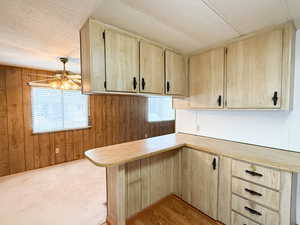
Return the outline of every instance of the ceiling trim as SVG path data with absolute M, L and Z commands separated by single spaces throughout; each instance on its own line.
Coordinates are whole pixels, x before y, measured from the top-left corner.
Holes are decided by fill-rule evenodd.
M 223 14 L 219 12 L 213 4 L 208 0 L 201 0 L 212 12 L 222 20 L 225 24 L 229 26 L 239 35 L 243 34 L 240 32 L 239 31 L 234 25 L 229 22 Z

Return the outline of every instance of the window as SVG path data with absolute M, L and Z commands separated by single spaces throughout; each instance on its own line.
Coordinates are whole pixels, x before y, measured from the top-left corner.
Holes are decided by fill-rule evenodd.
M 175 118 L 175 112 L 172 108 L 172 97 L 166 96 L 158 97 L 154 96 L 148 98 L 148 121 L 150 122 L 165 121 L 174 120 Z
M 72 129 L 88 127 L 88 96 L 82 95 L 80 91 L 51 89 L 47 88 L 32 87 L 32 121 L 33 133 L 47 132 L 54 131 Z

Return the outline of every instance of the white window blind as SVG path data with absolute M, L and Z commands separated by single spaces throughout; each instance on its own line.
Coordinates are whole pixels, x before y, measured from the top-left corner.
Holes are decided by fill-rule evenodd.
M 88 96 L 82 95 L 80 91 L 64 90 L 59 90 L 46 88 L 32 87 L 32 124 L 33 132 L 36 133 L 56 131 L 62 130 L 71 129 L 83 128 L 88 126 Z
M 172 108 L 172 97 L 166 96 L 150 96 L 152 97 L 148 97 L 148 121 L 151 122 L 165 121 L 174 120 L 175 118 L 175 112 Z

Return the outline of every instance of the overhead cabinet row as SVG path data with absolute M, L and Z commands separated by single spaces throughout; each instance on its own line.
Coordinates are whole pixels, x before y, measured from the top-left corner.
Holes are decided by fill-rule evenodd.
M 81 61 L 83 88 L 84 93 L 114 92 L 119 93 L 140 93 L 151 94 L 185 96 L 187 92 L 187 81 L 185 69 L 185 60 L 183 56 L 175 52 L 154 44 L 150 42 L 125 33 L 108 28 L 90 18 L 80 31 L 81 43 Z
M 294 45 L 295 29 L 292 23 L 273 30 L 252 35 L 246 38 L 242 38 L 227 45 L 204 52 L 197 55 L 190 56 L 189 63 L 190 97 L 184 100 L 174 100 L 174 108 L 224 109 L 278 109 L 289 110 L 292 104 Z
M 295 40 L 295 28 L 293 23 L 288 23 L 268 31 L 263 31 L 245 36 L 229 42 L 221 47 L 212 49 L 199 54 L 190 56 L 187 64 L 184 56 L 160 45 L 137 36 L 100 23 L 90 18 L 80 31 L 81 43 L 81 62 L 83 89 L 83 93 L 123 93 L 169 95 L 177 97 L 188 97 L 184 99 L 174 99 L 174 108 L 197 109 L 260 109 L 291 110 L 293 103 L 293 84 Z

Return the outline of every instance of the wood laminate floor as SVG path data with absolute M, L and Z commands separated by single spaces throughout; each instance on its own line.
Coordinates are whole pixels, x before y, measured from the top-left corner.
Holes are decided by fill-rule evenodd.
M 160 201 L 134 216 L 127 221 L 126 225 L 222 225 L 191 206 L 174 195 L 170 195 Z

